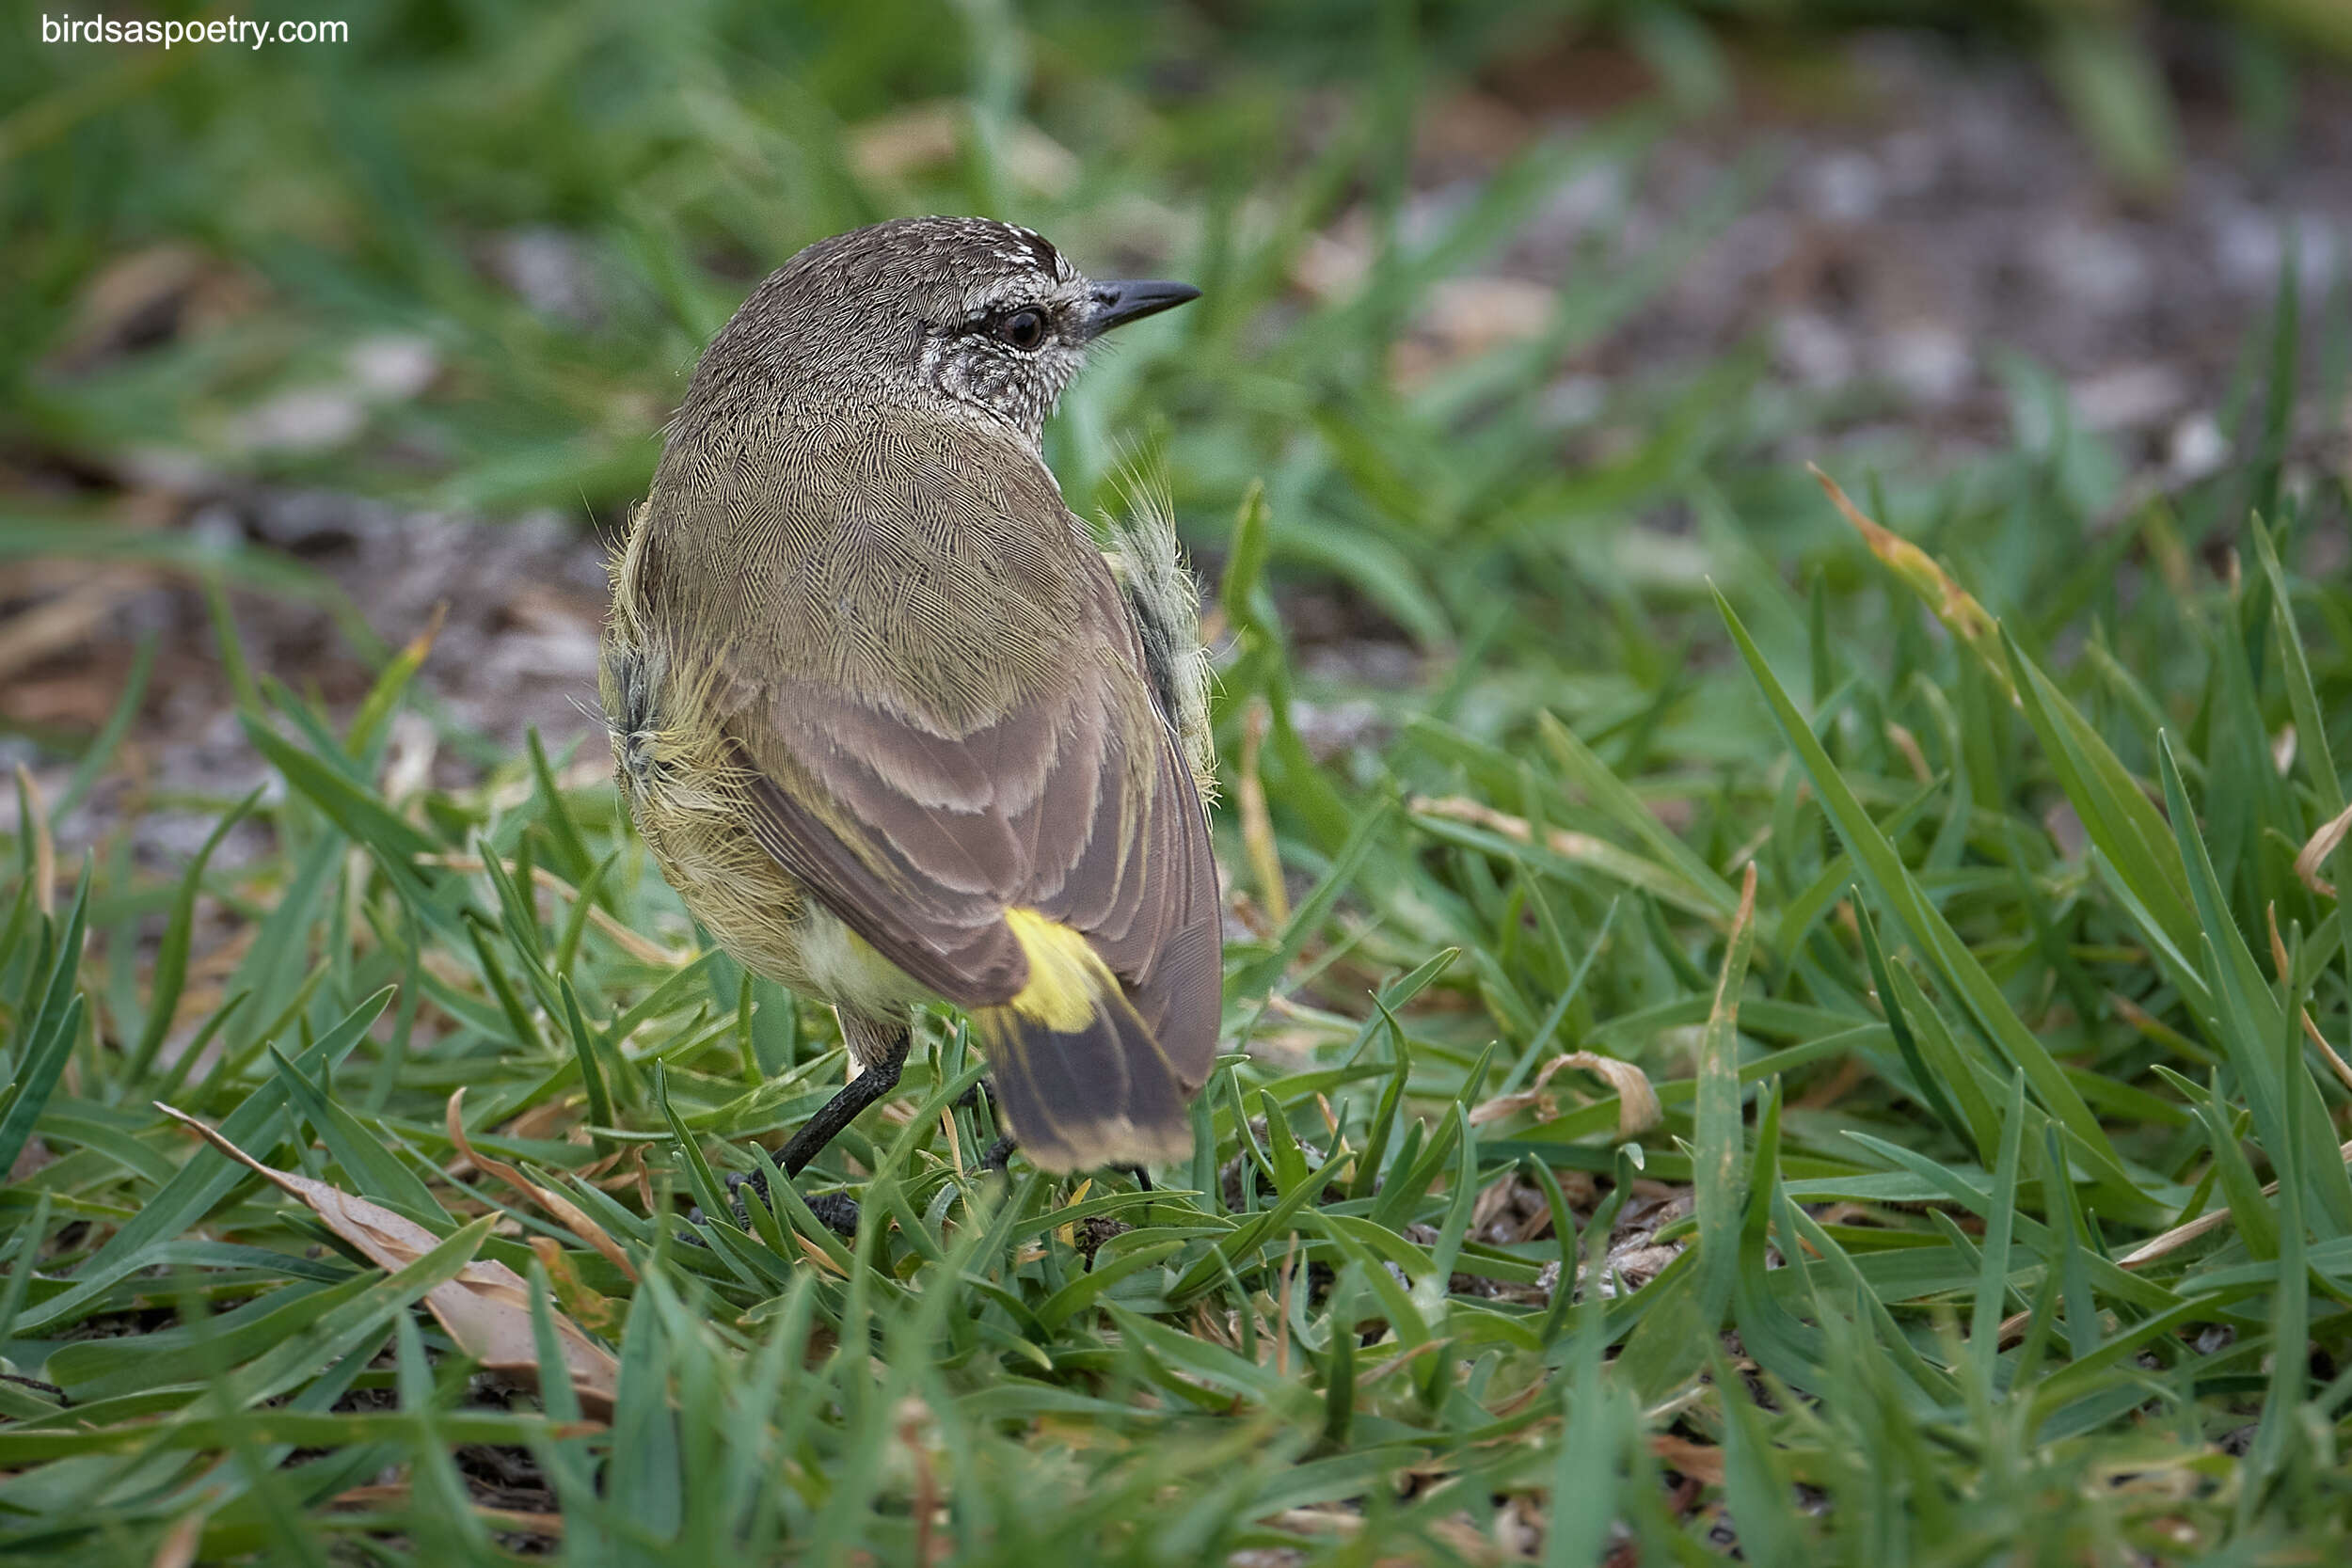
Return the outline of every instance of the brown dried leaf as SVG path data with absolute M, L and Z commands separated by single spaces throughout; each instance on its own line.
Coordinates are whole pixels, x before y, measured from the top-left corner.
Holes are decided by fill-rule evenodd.
M 168 243 L 132 252 L 105 265 L 84 289 L 64 343 L 48 357 L 51 370 L 75 375 L 150 345 L 180 340 L 246 314 L 262 303 L 262 291 L 251 278 L 192 245 Z
M 534 1183 L 516 1167 L 476 1151 L 466 1137 L 461 1116 L 465 1088 L 461 1086 L 451 1095 L 445 1112 L 446 1131 L 458 1154 L 481 1171 L 498 1178 L 545 1209 L 576 1236 L 596 1249 L 634 1283 L 640 1277 L 631 1261 L 614 1239 L 563 1193 Z
M 1560 305 L 1555 287 L 1507 277 L 1471 276 L 1442 280 L 1432 289 L 1428 306 L 1410 337 L 1398 343 L 1390 359 L 1392 376 L 1402 385 L 1415 385 L 1436 372 L 1506 344 L 1536 339 L 1548 329 Z
M 1474 1236 L 1485 1236 L 1487 1227 L 1499 1217 L 1513 1208 L 1522 1184 L 1517 1171 L 1512 1170 L 1482 1189 L 1474 1202 L 1468 1232 Z
M 1531 1108 L 1537 1110 L 1541 1120 L 1551 1120 L 1557 1116 L 1557 1101 L 1538 1089 L 1531 1088 L 1495 1097 L 1481 1102 L 1469 1112 L 1469 1121 L 1473 1126 L 1483 1126 Z
M 478 1258 L 423 1297 L 427 1307 L 464 1352 L 485 1368 L 526 1380 L 535 1380 L 538 1369 L 528 1282 L 504 1264 Z M 196 1117 L 156 1101 L 156 1109 L 195 1130 L 215 1147 L 309 1206 L 337 1235 L 388 1271 L 398 1271 L 432 1250 L 441 1239 L 395 1212 L 317 1180 L 263 1164 Z M 617 1385 L 618 1362 L 567 1317 L 558 1314 L 554 1319 L 560 1349 L 583 1409 L 599 1419 L 610 1416 Z
M 129 567 L 93 572 L 65 593 L 42 600 L 0 623 L 0 676 L 10 676 L 91 640 L 124 600 L 152 580 L 151 575 Z
M 1654 1434 L 1650 1439 L 1652 1453 L 1681 1474 L 1711 1485 L 1722 1485 L 1724 1481 L 1724 1451 L 1719 1447 L 1696 1443 L 1669 1433 Z
M 1355 297 L 1369 278 L 1374 261 L 1370 239 L 1360 227 L 1343 228 L 1342 231 L 1310 234 L 1299 249 L 1291 265 L 1291 282 L 1321 303 L 1336 306 Z
M 120 681 L 98 668 L 103 656 L 94 654 L 86 661 L 78 660 L 72 673 L 51 676 L 17 676 L 0 686 L 0 713 L 18 724 L 29 727 L 44 726 L 95 733 L 112 713 L 120 696 Z
M 954 162 L 961 155 L 969 131 L 969 112 L 960 101 L 944 99 L 912 104 L 877 117 L 850 130 L 847 138 L 850 165 L 866 180 L 886 182 L 907 179 Z M 1001 155 L 1005 169 L 1016 182 L 1031 190 L 1049 195 L 1067 190 L 1079 173 L 1076 155 L 1031 124 L 1017 121 L 1002 128 Z
M 1441 98 L 1429 104 L 1415 127 L 1416 157 L 1489 170 L 1524 149 L 1539 132 L 1535 120 L 1518 107 L 1492 94 L 1469 88 Z

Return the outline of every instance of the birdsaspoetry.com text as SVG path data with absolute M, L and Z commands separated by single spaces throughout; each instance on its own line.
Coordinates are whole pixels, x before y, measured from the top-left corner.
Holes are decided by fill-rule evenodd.
M 109 17 L 103 13 L 88 17 L 40 14 L 40 40 L 45 43 L 160 44 L 167 50 L 177 44 L 240 44 L 256 51 L 269 43 L 349 42 L 349 22 L 341 20 L 267 22 L 236 18 L 194 21 Z

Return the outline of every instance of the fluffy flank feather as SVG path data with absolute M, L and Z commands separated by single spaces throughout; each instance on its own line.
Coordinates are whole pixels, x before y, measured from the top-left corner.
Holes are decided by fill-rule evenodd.
M 640 528 L 608 563 L 615 588 L 600 663 L 600 689 L 617 784 L 644 839 L 672 883 L 689 894 L 694 915 L 727 950 L 755 972 L 799 990 L 882 1015 L 921 1000 L 926 993 L 824 908 L 814 903 L 748 829 L 755 774 L 745 768 L 713 719 L 714 690 L 723 672 L 716 660 L 678 658 L 665 641 L 649 630 L 640 584 L 645 531 Z
M 1209 717 L 1210 661 L 1199 635 L 1200 600 L 1196 582 L 1184 562 L 1164 472 L 1151 460 L 1138 456 L 1122 466 L 1115 479 L 1122 503 L 1120 514 L 1104 517 L 1111 540 L 1104 550 L 1141 632 L 1151 675 L 1205 802 L 1215 800 L 1215 753 Z

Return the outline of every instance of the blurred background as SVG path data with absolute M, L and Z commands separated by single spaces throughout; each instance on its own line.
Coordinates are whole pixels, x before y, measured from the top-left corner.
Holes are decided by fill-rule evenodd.
M 1409 714 L 1502 740 L 1548 705 L 1633 773 L 1655 746 L 1694 766 L 1766 733 L 1742 688 L 1691 692 L 1677 671 L 1721 657 L 1705 581 L 1722 582 L 1770 649 L 1804 658 L 1804 584 L 1836 626 L 1867 562 L 1803 473 L 1816 460 L 1950 556 L 1994 610 L 2053 630 L 2142 565 L 2099 549 L 2115 517 L 2162 497 L 2156 563 L 2188 562 L 2266 485 L 2305 493 L 2306 570 L 2343 563 L 2347 277 L 2352 275 L 2352 9 L 2334 0 L 1612 0 L 1094 5 L 975 0 L 535 4 L 413 0 L 337 6 L 347 43 L 147 47 L 38 41 L 41 8 L 25 0 L 0 61 L 0 770 L 26 769 L 68 853 L 97 844 L 136 875 L 179 867 L 229 800 L 271 779 L 231 715 L 238 688 L 274 676 L 333 708 L 358 702 L 391 651 L 437 626 L 386 783 L 390 796 L 513 776 L 531 728 L 574 781 L 608 767 L 591 705 L 605 548 L 656 465 L 660 430 L 700 347 L 757 279 L 811 239 L 895 214 L 983 212 L 1038 227 L 1091 271 L 1189 277 L 1207 296 L 1106 354 L 1064 404 L 1048 453 L 1082 515 L 1111 503 L 1122 463 L 1162 474 L 1204 578 L 1216 577 L 1245 493 L 1263 483 L 1269 572 L 1295 682 L 1263 764 L 1285 838 L 1336 837 L 1292 770 L 1366 782 Z M 2123 662 L 2158 665 L 2175 651 L 2117 616 Z M 247 825 L 215 863 L 230 868 L 267 844 Z M 2265 400 L 2282 358 L 2304 396 Z M 330 10 L 243 5 L 264 21 Z

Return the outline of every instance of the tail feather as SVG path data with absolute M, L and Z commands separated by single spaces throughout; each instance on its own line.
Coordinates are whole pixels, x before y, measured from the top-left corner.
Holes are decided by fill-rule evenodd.
M 990 1056 L 998 1098 L 1025 1151 L 1041 1169 L 1065 1171 L 1116 1164 L 1165 1164 L 1187 1155 L 1192 1144 L 1184 1085 L 1119 981 L 1080 932 L 1026 909 L 1014 909 L 1007 916 L 1030 962 L 1030 977 L 1024 990 L 1005 1005 L 976 1010 L 972 1018 Z

